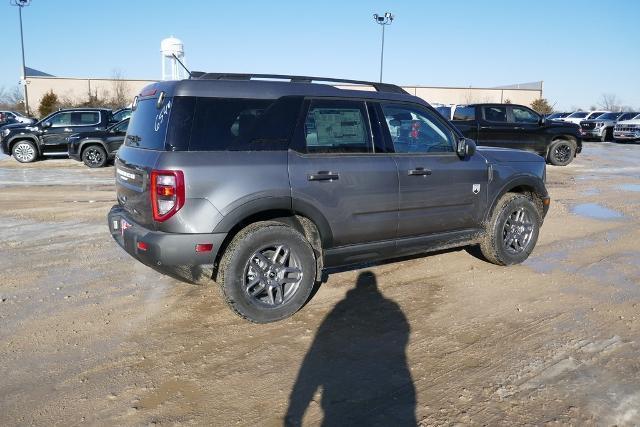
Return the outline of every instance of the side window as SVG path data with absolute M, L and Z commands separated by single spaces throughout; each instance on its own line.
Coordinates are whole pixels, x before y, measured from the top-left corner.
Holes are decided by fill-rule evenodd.
M 457 106 L 454 111 L 454 115 L 452 120 L 457 121 L 473 121 L 476 119 L 475 114 L 475 106 Z
M 118 133 L 126 133 L 128 127 L 129 121 L 124 121 L 115 126 L 113 130 Z
M 70 112 L 62 112 L 55 115 L 48 120 L 52 125 L 54 127 L 68 126 L 72 124 L 72 113 Z
M 286 149 L 297 119 L 302 101 L 301 97 L 283 97 L 276 100 L 270 99 L 242 99 L 208 98 L 195 98 L 195 114 L 193 120 L 193 125 L 189 128 L 191 132 L 189 151 L 245 150 L 249 151 L 260 150 L 279 150 Z M 174 121 L 179 120 L 177 116 L 171 118 L 172 128 Z M 171 133 L 168 138 L 171 142 L 174 138 Z M 181 125 L 180 128 L 186 130 L 187 126 Z M 185 125 L 190 123 L 185 120 Z
M 72 125 L 79 126 L 85 126 L 97 124 L 100 122 L 100 113 L 96 112 L 73 112 L 72 115 Z
M 507 122 L 507 108 L 505 107 L 491 106 L 493 107 L 483 107 L 484 115 L 485 120 L 495 122 Z
M 513 119 L 515 123 L 539 123 L 540 118 L 537 114 L 527 109 L 520 107 L 512 107 Z
M 396 154 L 398 153 L 454 152 L 454 136 L 449 128 L 430 111 L 419 109 L 414 107 L 396 104 L 383 104 L 383 111 Z
M 308 153 L 372 153 L 372 147 L 367 128 L 365 107 L 364 102 L 336 100 L 313 100 L 310 105 L 304 124 L 304 136 Z

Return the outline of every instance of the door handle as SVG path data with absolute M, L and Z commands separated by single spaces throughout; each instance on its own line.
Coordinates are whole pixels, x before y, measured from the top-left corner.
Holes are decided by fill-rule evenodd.
M 331 181 L 339 179 L 339 174 L 330 172 L 328 171 L 320 171 L 315 174 L 309 174 L 308 176 L 308 180 L 311 181 L 322 181 L 327 180 Z
M 424 176 L 431 175 L 432 171 L 428 169 L 424 169 L 423 167 L 417 167 L 417 168 L 409 170 L 407 175 L 414 176 Z

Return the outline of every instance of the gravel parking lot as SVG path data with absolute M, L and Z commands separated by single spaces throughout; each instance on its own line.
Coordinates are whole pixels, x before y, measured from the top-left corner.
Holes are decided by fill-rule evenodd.
M 113 168 L 91 170 L 72 160 L 47 160 L 24 166 L 7 157 L 0 159 L 0 396 L 0 425 L 150 424 L 282 425 L 286 415 L 294 422 L 304 415 L 305 424 L 366 422 L 369 416 L 385 413 L 390 425 L 413 416 L 421 425 L 464 424 L 640 424 L 640 262 L 640 145 L 586 143 L 583 154 L 567 167 L 548 167 L 547 179 L 552 205 L 533 256 L 523 265 L 506 268 L 486 263 L 461 250 L 332 275 L 309 304 L 289 320 L 267 325 L 252 325 L 231 314 L 214 286 L 189 285 L 154 272 L 129 257 L 111 240 L 104 217 L 114 201 Z

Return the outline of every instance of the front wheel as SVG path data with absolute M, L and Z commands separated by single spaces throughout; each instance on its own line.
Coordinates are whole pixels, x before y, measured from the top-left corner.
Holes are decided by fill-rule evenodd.
M 22 163 L 31 163 L 37 159 L 37 151 L 36 147 L 32 142 L 28 141 L 19 141 L 13 146 L 12 150 L 12 154 L 14 158 L 18 161 Z
M 553 142 L 549 149 L 548 158 L 549 163 L 553 165 L 560 166 L 566 166 L 572 161 L 575 156 L 575 149 L 574 145 L 570 142 L 565 140 L 558 140 Z
M 107 154 L 103 147 L 95 145 L 86 148 L 82 153 L 82 159 L 85 165 L 91 168 L 95 168 L 104 167 L 107 162 Z
M 604 129 L 600 138 L 601 143 L 602 142 L 605 142 L 609 140 L 609 133 L 608 129 Z
M 316 269 L 316 259 L 312 248 L 303 235 L 290 227 L 279 224 L 258 224 L 247 227 L 236 235 L 225 251 L 220 262 L 217 280 L 228 304 L 232 310 L 242 317 L 256 323 L 267 323 L 277 321 L 293 315 L 306 303 L 315 285 Z
M 530 198 L 522 194 L 506 193 L 498 202 L 489 222 L 484 236 L 480 243 L 480 249 L 484 257 L 489 261 L 498 265 L 508 265 L 517 264 L 526 260 L 533 250 L 537 241 L 542 220 L 540 214 Z

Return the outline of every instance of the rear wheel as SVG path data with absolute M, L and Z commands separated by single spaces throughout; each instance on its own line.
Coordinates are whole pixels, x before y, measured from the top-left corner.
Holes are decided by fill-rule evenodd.
M 247 227 L 235 236 L 222 257 L 218 271 L 217 281 L 220 285 L 226 301 L 233 311 L 242 317 L 256 323 L 269 323 L 286 318 L 298 311 L 307 301 L 315 285 L 316 269 L 316 262 L 313 249 L 302 234 L 285 225 L 259 223 Z
M 565 166 L 569 164 L 573 159 L 575 155 L 575 149 L 574 144 L 569 141 L 565 140 L 555 140 L 551 145 L 549 149 L 548 158 L 549 163 L 558 166 Z
M 106 152 L 103 147 L 95 145 L 87 147 L 83 150 L 82 155 L 82 159 L 85 165 L 91 168 L 95 168 L 104 167 L 107 162 L 107 156 Z
M 539 212 L 531 200 L 525 195 L 513 193 L 507 193 L 498 201 L 487 227 L 486 233 L 480 244 L 480 249 L 484 257 L 489 261 L 495 264 L 502 265 L 518 264 L 526 260 L 533 250 L 536 244 L 542 219 Z
M 22 163 L 29 163 L 35 161 L 37 158 L 37 150 L 35 144 L 29 141 L 19 141 L 15 143 L 12 149 L 12 154 L 14 158 L 18 161 Z

